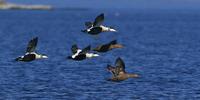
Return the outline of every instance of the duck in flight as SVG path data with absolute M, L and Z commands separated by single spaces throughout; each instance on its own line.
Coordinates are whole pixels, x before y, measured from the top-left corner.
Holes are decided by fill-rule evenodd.
M 111 66 L 112 65 L 107 65 L 108 72 L 109 70 L 112 74 L 112 76 L 109 80 L 108 78 L 108 81 L 112 81 L 117 82 L 125 80 L 129 78 L 136 78 L 139 76 L 136 74 L 130 74 L 125 71 L 125 65 L 123 60 L 119 57 L 120 58 L 117 58 L 115 63 L 115 67 Z
M 99 56 L 98 54 L 93 53 L 89 53 L 89 52 L 91 48 L 91 46 L 90 45 L 84 48 L 83 50 L 79 49 L 77 45 L 72 45 L 71 50 L 73 54 L 72 56 L 68 56 L 68 59 L 78 60 L 77 61 L 83 60 L 87 58 L 91 58 Z
M 124 46 L 122 45 L 117 43 L 117 40 L 114 40 L 106 44 L 100 45 L 93 49 L 93 51 L 102 52 L 106 52 L 111 50 L 115 48 L 121 48 Z
M 102 32 L 118 32 L 116 30 L 110 27 L 104 26 L 102 24 L 104 20 L 104 14 L 103 13 L 101 14 L 95 18 L 94 22 L 85 22 L 85 25 L 87 29 L 81 31 L 84 32 L 85 32 L 92 35 L 97 35 Z
M 26 51 L 25 55 L 23 56 L 21 56 L 15 59 L 17 61 L 22 61 L 27 62 L 32 61 L 36 59 L 38 59 L 49 58 L 47 56 L 43 54 L 39 54 L 34 51 L 36 51 L 36 47 L 38 42 L 38 37 L 37 37 L 33 38 L 33 39 L 29 41 Z

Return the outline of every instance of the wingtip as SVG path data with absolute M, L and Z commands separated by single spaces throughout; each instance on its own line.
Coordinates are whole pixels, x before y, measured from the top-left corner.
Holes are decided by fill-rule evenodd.
M 99 14 L 99 18 L 100 16 L 104 18 L 104 13 L 100 13 L 102 14 Z
M 87 33 L 87 30 L 81 30 L 81 32 L 86 33 Z
M 34 37 L 31 41 L 35 41 L 37 44 L 38 40 L 38 37 Z
M 33 40 L 38 40 L 38 37 L 34 37 Z
M 121 57 L 116 58 L 119 59 L 121 59 Z
M 113 44 L 117 44 L 117 40 L 115 40 L 117 39 L 113 40 L 109 43 Z
M 89 45 L 85 48 L 88 48 L 88 50 L 91 50 L 91 45 Z
M 124 61 L 120 58 L 122 57 L 119 57 L 115 60 L 118 61 Z
M 112 67 L 111 65 L 107 64 L 107 67 L 106 67 L 108 71 L 110 71 Z
M 72 47 L 73 48 L 78 48 L 77 44 L 73 44 Z

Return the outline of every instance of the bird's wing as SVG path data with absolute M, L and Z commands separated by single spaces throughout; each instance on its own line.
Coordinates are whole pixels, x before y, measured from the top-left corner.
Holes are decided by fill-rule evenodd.
M 119 57 L 119 58 L 116 59 L 115 65 L 118 73 L 122 71 L 123 72 L 125 72 L 125 65 L 123 60 Z
M 38 37 L 36 37 L 31 40 L 29 42 L 27 46 L 26 53 L 34 52 L 36 48 L 38 40 Z
M 117 40 L 112 40 L 114 41 L 111 41 L 108 43 L 104 45 L 107 46 L 109 49 L 111 45 L 113 45 L 117 44 Z
M 114 77 L 117 77 L 118 73 L 116 72 L 116 68 L 110 65 L 107 65 L 107 70 L 111 72 Z
M 93 25 L 95 27 L 99 26 L 103 23 L 104 19 L 104 14 L 103 13 L 101 14 L 96 17 L 94 22 Z
M 90 45 L 86 47 L 78 54 L 85 54 L 90 51 L 91 47 Z
M 85 22 L 85 25 L 88 30 L 90 28 L 93 27 L 93 23 L 91 22 Z
M 117 40 L 114 40 L 108 43 L 108 44 L 112 45 L 117 44 Z
M 92 49 L 94 51 L 99 51 L 102 47 L 102 45 L 100 45 Z
M 75 43 L 73 46 L 72 44 L 71 50 L 73 54 L 76 54 L 78 49 L 78 47 Z

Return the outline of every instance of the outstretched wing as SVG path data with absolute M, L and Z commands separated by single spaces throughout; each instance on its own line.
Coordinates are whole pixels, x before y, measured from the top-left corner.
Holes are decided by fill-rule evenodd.
M 78 47 L 75 43 L 73 46 L 72 44 L 71 50 L 74 55 L 77 51 L 78 49 Z
M 114 77 L 117 77 L 118 73 L 116 72 L 116 68 L 110 65 L 107 65 L 107 70 L 111 72 Z
M 36 48 L 38 40 L 38 37 L 37 37 L 33 38 L 33 39 L 29 41 L 26 51 L 26 52 L 30 52 L 28 53 L 33 52 L 34 52 Z
M 90 45 L 88 46 L 82 50 L 79 54 L 85 54 L 90 51 L 91 47 Z
M 93 24 L 94 27 L 100 26 L 103 22 L 104 20 L 104 14 L 103 13 L 101 14 L 95 18 L 95 20 Z
M 116 68 L 118 71 L 119 72 L 125 72 L 125 65 L 123 61 L 119 56 L 116 60 L 115 64 Z
M 117 44 L 117 40 L 114 40 L 108 43 L 111 45 Z
M 91 22 L 85 22 L 85 25 L 87 29 L 91 28 L 93 25 L 93 23 Z

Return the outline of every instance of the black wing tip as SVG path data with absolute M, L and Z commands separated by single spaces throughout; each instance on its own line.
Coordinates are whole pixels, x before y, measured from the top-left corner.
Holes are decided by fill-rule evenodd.
M 124 72 L 125 70 L 125 64 L 123 60 L 121 59 L 123 58 L 118 57 L 116 60 L 115 65 L 119 67 L 123 68 Z
M 77 47 L 77 44 L 73 44 L 72 47 Z
M 73 44 L 71 48 L 72 52 L 75 52 L 78 48 L 77 44 Z
M 105 67 L 109 70 L 110 70 L 112 66 L 108 64 L 107 63 L 107 67 Z
M 77 44 L 73 44 L 71 48 L 78 49 L 78 48 Z
M 37 41 L 38 39 L 38 37 L 33 37 L 35 38 L 31 39 Z
M 117 39 L 113 40 L 109 43 L 113 44 L 117 44 L 117 40 L 115 40 Z
M 124 63 L 124 62 L 121 57 L 118 57 L 116 60 L 116 62 L 120 62 Z
M 117 60 L 122 60 L 121 57 L 118 57 Z
M 104 13 L 101 13 L 100 16 L 101 17 L 104 19 Z
M 101 13 L 100 16 L 104 16 L 104 13 Z
M 87 30 L 81 30 L 81 32 L 86 33 L 87 33 Z
M 31 41 L 36 43 L 37 46 L 38 38 L 38 37 L 34 37 Z
M 38 36 L 35 36 L 37 37 L 33 37 L 36 39 L 38 39 Z
M 99 14 L 96 18 L 97 19 L 98 18 L 100 18 L 104 19 L 104 13 Z
M 91 50 L 91 45 L 89 45 L 85 48 L 87 48 L 87 50 Z

